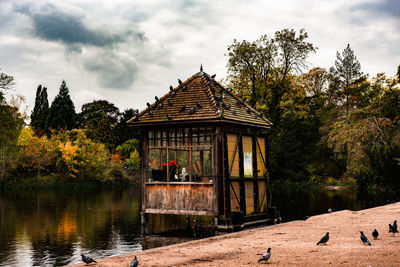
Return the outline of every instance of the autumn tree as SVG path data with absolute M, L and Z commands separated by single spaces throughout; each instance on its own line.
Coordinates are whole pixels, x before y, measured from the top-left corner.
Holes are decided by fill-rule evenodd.
M 348 44 L 342 53 L 337 52 L 335 63 L 335 66 L 330 68 L 330 72 L 334 78 L 338 83 L 339 88 L 338 95 L 342 102 L 345 108 L 346 116 L 351 108 L 351 96 L 357 93 L 357 88 L 350 86 L 354 83 L 363 78 L 362 76 L 363 74 L 361 71 L 361 65 L 358 60 L 353 51 Z
M 39 85 L 36 92 L 35 105 L 30 117 L 31 119 L 30 125 L 36 132 L 40 134 L 44 133 L 46 125 L 46 123 L 49 111 L 49 104 L 48 100 L 47 89 L 46 87 L 42 87 L 42 85 Z
M 4 97 L 6 90 L 10 90 L 14 84 L 14 78 L 11 76 L 4 73 L 0 73 L 0 182 L 4 182 L 6 175 L 8 169 L 13 159 L 13 156 L 16 149 L 16 144 L 19 133 L 22 127 L 24 122 L 22 117 L 19 111 L 18 106 L 14 106 L 8 103 Z
M 46 123 L 46 129 L 48 133 L 50 129 L 58 130 L 61 129 L 73 129 L 76 125 L 76 114 L 74 105 L 69 94 L 69 90 L 67 86 L 65 81 L 63 80 L 59 89 L 59 93 L 58 94 L 53 101 L 50 108 Z

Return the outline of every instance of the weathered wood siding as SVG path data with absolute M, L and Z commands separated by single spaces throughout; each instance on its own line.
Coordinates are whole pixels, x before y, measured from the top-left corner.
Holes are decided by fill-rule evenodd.
M 146 184 L 145 189 L 145 201 L 146 205 L 144 213 L 167 214 L 176 214 L 199 215 L 217 215 L 218 213 L 215 206 L 214 197 L 214 191 L 213 184 L 197 183 L 159 183 L 155 184 Z

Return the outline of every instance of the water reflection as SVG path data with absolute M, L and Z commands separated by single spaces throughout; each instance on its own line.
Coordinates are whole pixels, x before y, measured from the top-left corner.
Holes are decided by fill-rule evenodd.
M 183 216 L 150 216 L 150 232 L 157 233 L 169 232 L 169 236 L 151 235 L 141 237 L 140 214 L 140 203 L 141 187 L 127 187 L 122 189 L 60 190 L 36 190 L 0 191 L 0 266 L 47 266 L 71 264 L 81 262 L 80 253 L 87 254 L 94 258 L 100 258 L 124 254 L 145 249 L 181 242 L 214 234 L 213 229 L 207 228 L 213 224 L 213 217 Z M 381 192 L 364 192 L 305 190 L 299 188 L 281 187 L 273 189 L 273 205 L 277 206 L 284 221 L 294 220 L 317 214 L 326 213 L 329 207 L 334 211 L 344 209 L 357 210 L 384 204 L 398 198 Z
M 64 190 L 38 191 L 34 190 L 16 191 L 2 191 L 0 197 L 0 266 L 29 266 L 62 265 L 80 262 L 80 253 L 87 253 L 94 257 L 102 257 L 123 254 L 141 250 L 140 223 L 140 187 L 130 187 L 129 189 L 91 190 L 78 191 L 70 190 Z

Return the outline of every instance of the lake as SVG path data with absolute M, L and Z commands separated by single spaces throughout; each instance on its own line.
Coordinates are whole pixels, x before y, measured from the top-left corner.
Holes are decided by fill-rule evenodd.
M 140 203 L 141 187 L 135 186 L 129 186 L 124 188 L 71 190 L 62 189 L 40 190 L 0 190 L 0 266 L 55 266 L 77 263 L 81 262 L 80 253 L 87 254 L 94 258 L 100 258 L 130 253 L 145 249 L 189 240 L 194 237 L 142 236 L 140 222 Z M 357 210 L 385 204 L 396 198 L 383 193 L 359 193 L 347 191 L 336 191 L 302 190 L 298 188 L 291 188 L 280 187 L 273 191 L 273 205 L 278 207 L 283 221 L 294 220 L 317 214 L 326 213 L 329 208 L 335 211 L 345 209 Z M 169 224 L 182 224 L 182 218 L 174 218 L 174 216 L 167 216 L 162 219 L 152 220 L 162 228 Z

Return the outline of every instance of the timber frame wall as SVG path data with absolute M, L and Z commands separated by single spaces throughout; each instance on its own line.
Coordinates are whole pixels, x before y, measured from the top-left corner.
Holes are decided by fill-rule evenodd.
M 142 169 L 143 173 L 142 208 L 143 213 L 154 214 L 201 215 L 217 216 L 224 223 L 229 225 L 235 223 L 233 217 L 238 217 L 242 219 L 249 215 L 246 211 L 246 193 L 246 184 L 252 185 L 254 205 L 252 215 L 265 213 L 270 206 L 271 196 L 271 190 L 269 184 L 268 139 L 264 128 L 235 124 L 215 123 L 190 123 L 186 124 L 143 127 L 143 152 Z M 170 182 L 149 182 L 149 129 L 172 129 L 179 126 L 181 128 L 190 127 L 212 127 L 212 139 L 211 164 L 212 178 L 211 182 Z M 252 143 L 252 167 L 253 175 L 249 177 L 244 175 L 243 136 L 251 137 Z M 234 134 L 238 136 L 234 156 L 239 158 L 239 176 L 232 176 L 233 160 L 229 163 L 228 146 L 228 134 Z M 258 174 L 257 152 L 260 151 L 262 162 L 266 170 L 264 174 Z M 265 138 L 263 156 L 257 137 Z M 231 203 L 238 203 L 240 210 L 232 210 Z M 239 192 L 235 192 L 234 185 L 239 185 Z M 191 162 L 191 155 L 189 151 L 189 162 Z M 260 184 L 265 186 L 260 189 Z

